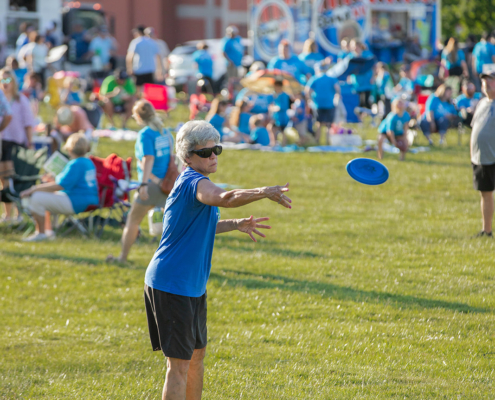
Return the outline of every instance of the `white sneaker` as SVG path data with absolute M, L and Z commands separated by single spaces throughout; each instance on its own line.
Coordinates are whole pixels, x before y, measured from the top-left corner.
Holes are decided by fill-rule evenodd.
M 46 234 L 42 233 L 36 233 L 22 240 L 24 242 L 38 242 L 48 240 L 49 238 Z
M 45 233 L 48 238 L 48 239 L 53 240 L 56 238 L 56 235 L 54 231 L 52 230 L 46 230 Z

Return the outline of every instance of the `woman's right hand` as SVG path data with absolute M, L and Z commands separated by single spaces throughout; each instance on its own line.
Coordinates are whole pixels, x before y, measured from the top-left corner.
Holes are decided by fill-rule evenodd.
M 292 202 L 290 198 L 287 197 L 284 193 L 289 191 L 289 182 L 284 186 L 276 186 L 266 187 L 263 189 L 267 198 L 285 207 L 290 209 L 292 208 L 290 204 Z
M 149 199 L 148 188 L 148 186 L 146 185 L 139 187 L 139 195 L 141 199 L 141 200 L 146 201 Z

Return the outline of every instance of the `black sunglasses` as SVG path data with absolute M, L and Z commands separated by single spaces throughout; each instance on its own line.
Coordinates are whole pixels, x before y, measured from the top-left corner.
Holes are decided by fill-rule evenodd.
M 216 145 L 210 148 L 205 148 L 197 150 L 192 150 L 192 152 L 202 158 L 209 158 L 213 152 L 217 156 L 222 153 L 222 146 L 218 145 Z

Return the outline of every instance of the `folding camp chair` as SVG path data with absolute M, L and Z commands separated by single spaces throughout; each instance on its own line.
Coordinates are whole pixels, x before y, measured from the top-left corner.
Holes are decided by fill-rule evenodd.
M 156 110 L 160 110 L 167 111 L 169 110 L 168 101 L 168 94 L 167 87 L 163 85 L 151 84 L 145 84 L 143 88 L 143 98 L 149 101 L 153 105 Z

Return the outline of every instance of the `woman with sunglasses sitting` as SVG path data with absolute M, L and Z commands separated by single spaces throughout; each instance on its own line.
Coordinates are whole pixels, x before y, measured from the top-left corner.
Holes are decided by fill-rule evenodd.
M 203 384 L 203 362 L 207 340 L 206 284 L 209 277 L 215 235 L 236 230 L 247 234 L 256 242 L 255 235 L 266 236 L 258 230 L 271 228 L 259 223 L 269 219 L 251 217 L 242 219 L 220 220 L 219 207 L 231 208 L 240 207 L 267 198 L 286 208 L 291 208 L 291 200 L 284 194 L 289 190 L 288 185 L 225 191 L 210 181 L 209 176 L 218 170 L 218 157 L 222 151 L 219 134 L 212 125 L 204 121 L 189 121 L 181 128 L 176 137 L 177 156 L 187 167 L 176 180 L 174 187 L 167 200 L 164 215 L 163 232 L 159 246 L 147 269 L 145 279 L 145 302 L 151 343 L 154 351 L 161 350 L 168 359 L 168 367 L 163 394 L 166 399 L 174 393 L 179 398 L 186 398 L 186 393 L 195 393 L 195 397 L 200 398 Z
M 122 236 L 122 247 L 120 255 L 115 259 L 111 254 L 107 258 L 108 262 L 113 261 L 126 262 L 129 252 L 137 237 L 140 223 L 150 210 L 156 207 L 164 208 L 167 197 L 162 191 L 160 185 L 167 172 L 171 154 L 173 139 L 169 132 L 165 129 L 152 104 L 146 100 L 138 100 L 133 107 L 133 118 L 144 128 L 139 132 L 135 147 L 135 154 L 137 161 L 138 178 L 141 184 L 130 210 Z

